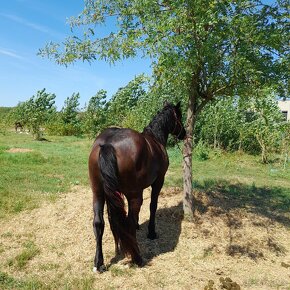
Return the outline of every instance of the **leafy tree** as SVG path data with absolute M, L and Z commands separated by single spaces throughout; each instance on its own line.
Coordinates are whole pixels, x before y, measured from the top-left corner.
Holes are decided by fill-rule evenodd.
M 142 131 L 146 125 L 148 125 L 152 118 L 156 113 L 156 112 L 163 104 L 163 99 L 161 95 L 158 96 L 154 94 L 150 89 L 148 92 L 147 92 L 139 98 L 136 104 L 133 109 L 129 110 L 127 114 L 125 119 L 123 121 L 122 126 L 132 128 L 138 131 Z
M 146 95 L 145 87 L 147 80 L 144 74 L 136 77 L 131 81 L 123 88 L 119 88 L 117 92 L 113 95 L 111 99 L 108 103 L 107 120 L 107 126 L 117 125 L 118 126 L 130 126 L 130 122 L 128 122 L 128 115 L 133 111 L 134 111 L 138 101 Z
M 44 89 L 36 92 L 38 93 L 34 96 L 33 96 L 27 101 L 21 104 L 20 107 L 23 111 L 22 111 L 26 117 L 26 123 L 28 127 L 32 132 L 36 140 L 42 140 L 42 127 L 47 123 L 51 116 L 51 115 L 55 113 L 56 109 L 54 105 L 55 101 L 55 94 L 47 93 Z
M 285 122 L 283 126 L 283 132 L 281 148 L 281 157 L 283 164 L 284 169 L 286 169 L 286 166 L 287 164 L 290 160 L 290 123 Z
M 277 104 L 277 102 L 274 91 L 270 88 L 257 90 L 253 95 L 246 98 L 223 98 L 212 103 L 203 110 L 197 123 L 196 130 L 196 143 L 204 141 L 215 148 L 230 149 L 235 149 L 243 150 L 251 154 L 261 154 L 261 161 L 266 164 L 269 160 L 270 154 L 276 152 L 285 151 L 283 144 L 286 144 L 285 124 L 282 120 L 282 116 Z
M 283 117 L 279 109 L 275 95 L 272 89 L 266 88 L 268 89 L 256 90 L 255 95 L 249 98 L 246 103 L 242 99 L 240 106 L 245 113 L 247 108 L 247 114 L 248 116 L 243 123 L 241 123 L 240 127 L 242 139 L 252 139 L 256 140 L 260 150 L 262 163 L 267 163 L 269 160 L 269 154 L 272 152 L 278 152 L 282 145 L 284 126 Z M 242 143 L 244 140 L 241 140 Z
M 76 135 L 80 134 L 80 121 L 78 117 L 79 111 L 79 100 L 80 96 L 79 93 L 73 93 L 71 97 L 67 97 L 61 110 L 61 118 L 63 126 L 63 135 Z
M 97 92 L 97 94 L 90 99 L 84 115 L 84 119 L 83 123 L 84 130 L 90 137 L 94 138 L 99 132 L 105 128 L 106 122 L 106 103 L 107 93 L 105 90 L 101 90 Z
M 29 115 L 27 111 L 28 107 L 27 106 L 27 102 L 19 102 L 15 108 L 14 107 L 12 111 L 9 115 L 8 120 L 9 118 L 9 123 L 13 123 L 20 122 L 23 127 L 24 127 L 28 124 L 29 120 Z
M 134 129 L 138 131 L 142 131 L 146 125 L 148 125 L 152 118 L 160 108 L 162 108 L 165 102 L 169 102 L 176 103 L 180 100 L 173 89 L 165 83 L 161 84 L 157 84 L 156 82 L 152 82 L 152 78 L 148 79 L 146 78 L 145 82 L 143 83 L 144 91 L 139 97 L 134 108 L 129 111 L 125 119 L 122 124 L 125 127 L 129 127 Z M 168 145 L 170 146 L 172 143 L 172 139 L 169 135 Z M 147 90 L 145 90 L 146 86 Z
M 215 148 L 234 150 L 238 148 L 239 142 L 239 135 L 240 117 L 239 112 L 237 106 L 237 98 L 222 98 L 214 101 L 204 109 L 201 113 L 200 117 L 197 122 L 196 127 L 196 134 L 195 138 L 197 143 L 201 140 L 211 145 Z
M 16 108 L 8 107 L 0 107 L 0 134 L 5 134 L 6 130 L 7 127 L 11 127 L 15 122 L 14 113 Z
M 61 111 L 62 113 L 62 119 L 65 124 L 73 124 L 77 123 L 77 118 L 79 103 L 79 93 L 73 93 L 71 97 L 67 97 L 64 103 L 64 105 Z
M 187 138 L 184 144 L 184 213 L 192 217 L 193 200 L 192 191 L 192 155 L 194 127 L 198 116 L 206 104 L 219 97 L 245 94 L 250 88 L 272 83 L 281 91 L 286 90 L 289 77 L 289 60 L 286 55 L 289 49 L 287 24 L 288 20 L 288 0 L 279 0 L 270 6 L 258 0 L 239 0 L 235 1 L 221 0 L 156 0 L 133 1 L 86 0 L 83 12 L 77 17 L 71 19 L 72 27 L 84 26 L 86 30 L 83 38 L 73 37 L 66 39 L 63 50 L 59 44 L 50 43 L 39 53 L 56 59 L 58 63 L 67 64 L 79 59 L 91 61 L 98 57 L 113 62 L 123 58 L 134 57 L 140 52 L 153 60 L 154 75 L 158 84 L 164 82 L 168 83 L 177 94 L 183 97 L 187 109 L 186 124 Z M 109 16 L 116 21 L 117 29 L 106 36 L 99 39 L 95 33 L 95 24 L 105 24 Z

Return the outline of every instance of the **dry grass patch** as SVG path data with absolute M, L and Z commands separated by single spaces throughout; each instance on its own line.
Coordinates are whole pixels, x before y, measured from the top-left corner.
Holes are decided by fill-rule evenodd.
M 6 152 L 11 153 L 25 153 L 34 151 L 32 149 L 20 148 L 11 148 L 8 150 L 6 150 Z
M 289 217 L 286 213 L 261 211 L 258 205 L 248 204 L 238 198 L 231 199 L 219 192 L 196 192 L 195 222 L 183 221 L 182 208 L 182 192 L 177 188 L 162 191 L 157 212 L 157 231 L 159 238 L 152 241 L 146 238 L 149 214 L 150 193 L 147 189 L 144 193 L 144 203 L 140 213 L 140 229 L 138 233 L 138 239 L 145 266 L 140 268 L 131 265 L 127 259 L 114 263 L 114 243 L 107 219 L 103 241 L 104 258 L 108 271 L 102 274 L 96 274 L 92 272 L 95 243 L 92 228 L 92 216 L 91 193 L 89 188 L 77 186 L 54 203 L 46 203 L 40 208 L 21 213 L 14 217 L 0 221 L 1 250 L 0 255 L 0 269 L 8 275 L 17 279 L 34 279 L 41 281 L 40 288 L 47 289 L 201 289 L 222 289 L 223 285 L 222 281 L 232 281 L 230 285 L 238 285 L 243 289 L 290 289 L 290 268 L 283 266 L 290 263 L 290 244 Z M 27 260 L 24 267 L 9 266 L 9 261 L 14 261 L 23 251 L 27 243 L 32 243 L 38 252 Z

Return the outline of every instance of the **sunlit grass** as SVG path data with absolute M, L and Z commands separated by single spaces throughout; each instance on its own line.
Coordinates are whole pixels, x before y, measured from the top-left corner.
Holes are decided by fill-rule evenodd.
M 23 269 L 27 264 L 27 263 L 40 253 L 40 251 L 36 245 L 32 241 L 28 241 L 23 245 L 23 249 L 21 253 L 19 253 L 16 257 L 8 261 L 9 266 L 14 266 L 19 270 Z
M 217 184 L 222 180 L 230 184 L 242 184 L 248 187 L 255 186 L 268 188 L 269 190 L 279 188 L 284 193 L 290 196 L 290 163 L 288 162 L 287 166 L 284 170 L 282 162 L 278 159 L 274 162 L 265 165 L 260 163 L 259 156 L 253 156 L 241 153 L 232 153 L 211 151 L 209 155 L 209 159 L 202 161 L 193 158 L 192 173 L 193 171 L 193 187 L 196 187 L 197 184 L 206 186 L 209 181 L 212 183 Z M 165 186 L 175 186 L 182 187 L 182 154 L 180 150 L 176 148 L 169 148 L 168 152 L 170 160 L 170 165 L 165 182 Z
M 87 161 L 92 141 L 75 137 L 50 137 L 48 142 L 44 142 L 34 141 L 30 135 L 23 134 L 7 133 L 4 138 L 0 138 L 0 193 L 0 218 L 10 213 L 16 213 L 26 209 L 30 209 L 39 206 L 40 202 L 44 200 L 54 200 L 56 196 L 64 192 L 68 191 L 71 186 L 77 184 L 88 185 Z M 7 150 L 16 148 L 25 149 L 32 150 L 28 152 L 12 152 Z
M 33 140 L 32 136 L 24 134 L 16 134 L 11 131 L 0 137 L 0 218 L 39 206 L 43 200 L 53 201 L 57 199 L 59 195 L 70 190 L 72 185 L 88 185 L 88 176 L 87 161 L 91 146 L 93 142 L 85 138 L 75 137 L 48 137 L 48 141 L 41 142 Z M 208 159 L 203 161 L 193 157 L 193 186 L 205 188 L 209 182 L 217 187 L 221 180 L 230 184 L 242 184 L 250 189 L 253 185 L 258 188 L 278 189 L 282 193 L 290 196 L 290 164 L 288 163 L 285 170 L 279 161 L 266 165 L 261 164 L 258 156 L 252 156 L 245 154 L 210 151 Z M 182 187 L 182 153 L 179 148 L 167 148 L 170 160 L 170 166 L 165 181 L 164 187 Z M 12 153 L 7 151 L 14 148 L 30 149 L 30 151 Z
M 52 281 L 49 283 L 44 283 L 38 280 L 38 278 L 19 279 L 0 271 L 0 289 L 15 289 L 30 290 L 34 289 L 43 290 L 64 289 L 69 290 L 79 289 L 86 290 L 94 289 L 93 284 L 96 278 L 92 275 L 79 278 L 75 278 L 59 280 Z

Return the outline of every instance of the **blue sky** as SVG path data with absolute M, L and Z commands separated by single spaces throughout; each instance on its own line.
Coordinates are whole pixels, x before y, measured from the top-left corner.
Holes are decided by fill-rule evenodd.
M 47 92 L 56 93 L 56 104 L 59 109 L 63 106 L 64 100 L 75 92 L 80 92 L 80 102 L 82 107 L 99 89 L 106 89 L 110 97 L 118 88 L 127 84 L 134 76 L 144 72 L 150 74 L 150 61 L 145 59 L 135 59 L 119 62 L 113 66 L 103 61 L 96 61 L 92 64 L 84 63 L 80 61 L 67 67 L 60 66 L 49 60 L 37 56 L 37 51 L 50 41 L 60 42 L 70 35 L 70 28 L 66 21 L 68 17 L 77 15 L 83 10 L 84 4 L 83 0 L 9 0 L 1 1 L 0 12 L 0 106 L 16 106 L 18 102 L 27 100 L 39 90 L 46 88 Z M 103 28 L 101 29 L 110 29 L 111 27 Z

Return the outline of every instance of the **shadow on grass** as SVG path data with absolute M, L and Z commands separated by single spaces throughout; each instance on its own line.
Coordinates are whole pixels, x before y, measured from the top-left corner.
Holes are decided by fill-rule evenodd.
M 177 245 L 181 231 L 181 226 L 183 215 L 182 203 L 180 202 L 178 205 L 167 208 L 161 208 L 157 210 L 156 215 L 156 230 L 158 238 L 154 240 L 147 239 L 148 227 L 149 220 L 140 225 L 140 230 L 137 231 L 137 238 L 141 253 L 144 260 L 145 264 L 149 264 L 152 259 L 157 256 L 161 254 L 173 251 Z

